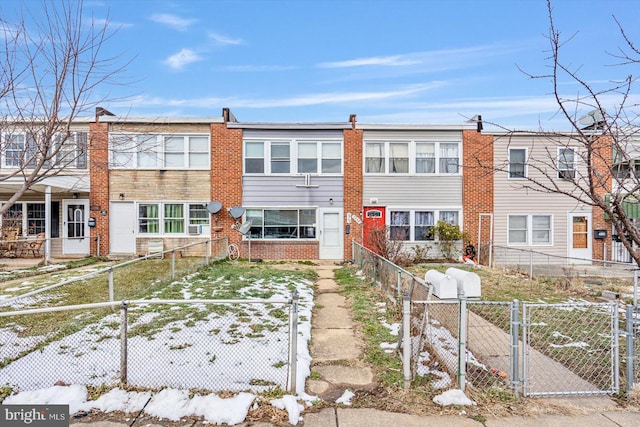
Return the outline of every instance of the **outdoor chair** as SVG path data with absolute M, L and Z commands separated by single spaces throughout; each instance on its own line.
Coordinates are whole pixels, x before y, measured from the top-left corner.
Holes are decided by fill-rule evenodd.
M 9 257 L 16 257 L 19 243 L 18 239 L 20 234 L 20 228 L 7 228 L 2 230 L 2 234 L 0 242 L 0 256 Z
M 34 258 L 39 257 L 41 248 L 45 240 L 45 233 L 38 233 L 33 240 L 27 240 L 20 243 L 20 256 L 24 253 L 28 255 L 30 251 Z

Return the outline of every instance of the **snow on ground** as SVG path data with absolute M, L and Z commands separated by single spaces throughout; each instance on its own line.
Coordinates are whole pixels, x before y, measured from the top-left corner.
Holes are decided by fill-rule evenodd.
M 336 403 L 341 404 L 345 404 L 343 405 L 350 406 L 351 404 L 351 400 L 355 395 L 354 393 L 347 389 L 343 394 L 341 397 L 336 400 Z
M 82 385 L 115 385 L 119 382 L 120 366 L 119 313 L 108 316 L 40 349 L 10 363 L 0 370 L 1 385 L 9 385 L 20 392 L 6 399 L 3 403 L 69 403 L 71 413 L 94 408 L 105 411 L 114 410 L 137 412 L 152 397 L 144 412 L 163 418 L 174 419 L 189 415 L 203 416 L 210 422 L 234 424 L 243 421 L 254 399 L 254 394 L 242 393 L 230 399 L 222 399 L 214 395 L 189 397 L 186 390 L 196 388 L 214 391 L 268 390 L 276 386 L 286 389 L 288 374 L 288 306 L 276 303 L 262 304 L 226 305 L 218 310 L 200 304 L 175 306 L 160 311 L 158 305 L 148 304 L 130 307 L 128 351 L 128 383 L 133 386 L 168 388 L 156 394 L 127 392 L 115 388 L 95 401 L 87 401 L 87 389 Z M 311 336 L 311 313 L 313 306 L 313 287 L 310 281 L 293 275 L 248 283 L 239 292 L 247 298 L 289 299 L 294 288 L 299 292 L 297 367 L 296 386 L 300 393 L 275 403 L 288 411 L 291 423 L 296 423 L 303 408 L 296 403 L 298 399 L 309 402 L 318 398 L 304 394 L 304 383 L 310 372 L 311 357 L 307 346 Z M 228 280 L 203 278 L 193 274 L 170 285 L 184 297 L 199 298 L 216 298 L 216 291 L 232 284 Z M 0 360 L 15 356 L 20 352 L 34 348 L 47 337 L 32 337 L 16 341 L 16 325 L 0 328 L 0 343 L 19 343 L 9 351 L 0 344 Z M 162 292 L 156 292 L 150 299 L 163 298 Z M 51 386 L 60 381 L 71 386 Z M 145 332 L 134 334 L 136 327 Z
M 477 404 L 471 400 L 466 396 L 462 390 L 458 389 L 451 389 L 439 395 L 434 397 L 433 400 L 435 403 L 444 406 L 457 405 L 473 406 Z

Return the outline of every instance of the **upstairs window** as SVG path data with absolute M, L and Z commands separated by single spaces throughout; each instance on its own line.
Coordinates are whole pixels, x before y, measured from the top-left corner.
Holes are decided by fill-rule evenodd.
M 385 142 L 365 141 L 364 172 L 368 174 L 459 174 L 459 143 L 430 142 L 418 141 L 389 141 Z
M 3 133 L 2 138 L 3 148 L 1 166 L 7 168 L 24 168 L 29 169 L 34 168 L 40 163 L 44 169 L 56 168 L 57 169 L 70 168 L 87 169 L 87 132 L 72 132 L 66 140 L 62 140 L 62 136 L 58 134 L 54 135 L 48 142 L 43 136 L 32 132 Z
M 526 178 L 526 149 L 522 148 L 509 148 L 509 178 L 515 179 L 520 178 Z
M 569 180 L 575 179 L 576 175 L 576 155 L 574 149 L 570 148 L 558 148 L 558 161 L 557 166 L 558 174 L 558 178 Z
M 210 164 L 209 145 L 209 135 L 190 135 L 170 134 L 164 135 L 142 134 L 112 134 L 110 138 L 111 158 L 111 166 L 115 168 L 129 168 L 152 169 L 162 168 L 183 169 L 208 169 Z
M 244 140 L 244 174 L 297 174 L 342 174 L 342 142 L 324 141 L 298 140 L 293 139 L 284 141 L 262 141 Z

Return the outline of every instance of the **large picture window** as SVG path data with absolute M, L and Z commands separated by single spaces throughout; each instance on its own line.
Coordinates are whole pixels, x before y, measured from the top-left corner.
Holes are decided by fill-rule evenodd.
M 244 140 L 244 174 L 342 174 L 342 143 L 335 141 L 316 141 L 300 139 L 264 141 Z
M 366 174 L 458 174 L 460 159 L 460 143 L 456 142 L 395 141 L 381 141 L 365 140 L 364 170 Z
M 110 157 L 111 167 L 118 168 L 137 168 L 146 169 L 169 168 L 182 169 L 186 168 L 195 169 L 208 169 L 210 165 L 209 146 L 209 136 L 194 134 L 111 134 L 110 139 Z
M 250 234 L 252 239 L 316 239 L 316 209 L 246 209 L 246 220 L 251 222 Z
M 443 221 L 453 225 L 459 225 L 459 211 L 455 210 L 417 209 L 419 210 L 407 209 L 389 209 L 389 236 L 391 240 L 412 241 L 431 241 L 437 239 L 432 230 L 437 221 Z
M 140 203 L 138 206 L 138 234 L 165 234 L 169 235 L 180 234 L 187 234 L 188 226 L 208 226 L 210 223 L 210 216 L 206 208 L 206 203 Z

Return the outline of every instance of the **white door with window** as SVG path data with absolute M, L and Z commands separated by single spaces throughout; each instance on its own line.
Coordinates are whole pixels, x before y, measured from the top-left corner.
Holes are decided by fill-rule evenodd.
M 109 252 L 119 254 L 134 254 L 136 251 L 136 238 L 135 234 L 136 228 L 136 217 L 135 204 L 132 202 L 111 202 L 110 207 L 110 218 L 109 241 L 110 245 Z
M 327 208 L 325 209 L 319 209 L 318 212 L 320 222 L 319 231 L 319 241 L 320 239 L 319 256 L 320 259 L 343 259 L 344 255 L 343 250 L 342 223 L 343 210 L 340 208 Z
M 592 228 L 591 213 L 581 212 L 570 212 L 568 218 L 568 254 L 570 258 L 568 262 L 572 264 L 590 264 L 592 258 Z
M 74 255 L 85 255 L 89 254 L 90 248 L 90 236 L 88 224 L 89 201 L 81 199 L 73 199 L 71 200 L 63 200 L 63 254 Z

